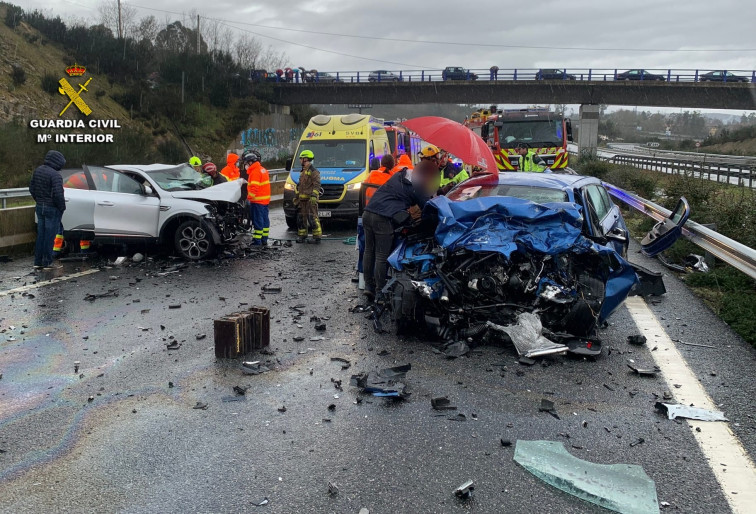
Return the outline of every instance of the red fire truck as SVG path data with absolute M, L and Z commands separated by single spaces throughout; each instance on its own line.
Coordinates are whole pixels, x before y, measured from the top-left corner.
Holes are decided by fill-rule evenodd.
M 482 139 L 488 143 L 494 154 L 499 170 L 504 171 L 516 170 L 520 160 L 514 149 L 518 143 L 526 143 L 530 149 L 541 156 L 551 169 L 567 168 L 568 162 L 567 143 L 573 141 L 572 134 L 571 120 L 547 108 L 539 108 L 504 110 L 497 110 L 492 106 L 491 115 L 471 117 L 464 123 L 480 135 Z

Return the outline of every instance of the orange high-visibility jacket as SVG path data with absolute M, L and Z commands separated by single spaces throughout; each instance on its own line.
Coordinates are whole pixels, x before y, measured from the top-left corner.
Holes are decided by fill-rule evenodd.
M 248 200 L 252 203 L 267 205 L 270 203 L 271 190 L 268 170 L 262 166 L 259 162 L 255 162 L 247 169 L 248 177 Z
M 227 178 L 228 182 L 229 181 L 237 180 L 240 176 L 240 171 L 236 165 L 239 158 L 238 154 L 232 153 L 227 155 L 227 165 L 222 169 L 220 173 Z
M 382 167 L 377 170 L 372 171 L 365 182 L 366 185 L 373 186 L 383 186 L 393 174 L 393 170 L 386 170 L 386 167 Z M 378 187 L 366 187 L 365 192 L 365 205 L 367 205 Z

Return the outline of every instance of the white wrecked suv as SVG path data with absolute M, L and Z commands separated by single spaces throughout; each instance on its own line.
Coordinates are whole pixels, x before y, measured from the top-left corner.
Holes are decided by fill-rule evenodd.
M 141 244 L 158 243 L 174 248 L 176 254 L 186 259 L 199 260 L 211 257 L 218 248 L 233 242 L 246 223 L 246 181 L 239 180 L 204 188 L 200 180 L 200 174 L 187 164 L 174 165 L 153 164 L 143 165 L 84 166 L 80 168 L 62 170 L 66 207 L 62 222 L 66 241 L 89 240 L 97 244 Z

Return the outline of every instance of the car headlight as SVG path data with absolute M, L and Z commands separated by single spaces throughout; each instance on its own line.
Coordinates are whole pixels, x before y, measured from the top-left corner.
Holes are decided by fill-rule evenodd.
M 361 188 L 361 182 L 357 182 L 359 183 L 348 184 L 347 186 L 347 190 L 360 190 Z
M 284 187 L 285 191 L 286 190 L 292 191 L 295 190 L 295 183 L 285 182 Z

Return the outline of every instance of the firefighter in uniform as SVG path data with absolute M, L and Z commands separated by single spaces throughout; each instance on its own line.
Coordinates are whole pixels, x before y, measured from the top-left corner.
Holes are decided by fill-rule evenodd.
M 244 154 L 243 158 L 248 176 L 248 183 L 247 187 L 248 193 L 248 199 L 250 206 L 250 217 L 254 228 L 253 241 L 253 245 L 258 245 L 267 246 L 270 228 L 269 213 L 269 206 L 271 193 L 271 189 L 268 170 L 261 165 L 261 155 L 259 151 L 255 150 L 250 150 Z
M 321 186 L 320 172 L 311 164 L 314 158 L 313 152 L 309 150 L 305 150 L 300 153 L 300 159 L 302 166 L 299 181 L 295 190 L 296 195 L 294 201 L 298 209 L 297 221 L 298 229 L 298 237 L 297 242 L 302 243 L 306 241 L 308 232 L 308 228 L 311 228 L 314 240 L 316 244 L 320 243 L 322 235 L 322 230 L 318 214 L 318 202 Z
M 523 172 L 544 172 L 547 168 L 545 161 L 537 154 L 530 149 L 526 143 L 518 143 L 515 147 L 515 151 L 520 157 L 518 167 L 518 171 Z

